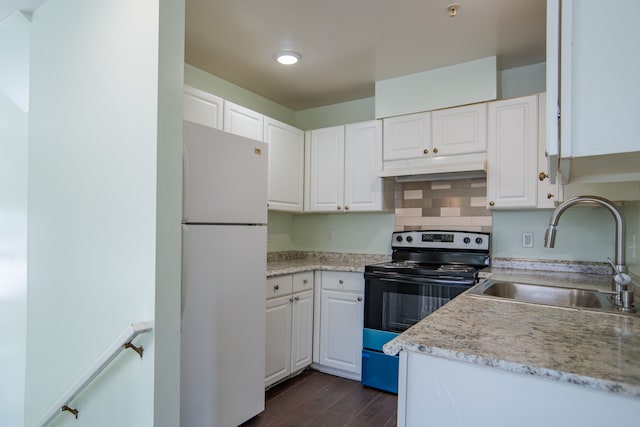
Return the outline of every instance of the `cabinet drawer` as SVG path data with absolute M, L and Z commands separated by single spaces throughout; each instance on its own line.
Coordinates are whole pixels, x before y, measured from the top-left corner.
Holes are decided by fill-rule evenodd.
M 313 289 L 313 272 L 304 272 L 302 273 L 297 273 L 293 275 L 293 293 Z
M 266 294 L 267 299 L 278 297 L 291 294 L 293 290 L 293 275 L 281 275 L 283 276 L 268 277 L 266 283 L 267 283 Z
M 334 290 L 356 292 L 364 292 L 364 278 L 363 273 L 340 272 L 326 271 L 322 271 L 322 290 Z

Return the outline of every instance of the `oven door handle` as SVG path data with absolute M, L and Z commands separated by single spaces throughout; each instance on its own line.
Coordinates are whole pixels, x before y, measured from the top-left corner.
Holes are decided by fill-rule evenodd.
M 435 278 L 431 277 L 427 278 L 416 278 L 408 277 L 396 278 L 380 277 L 376 277 L 377 280 L 388 282 L 399 283 L 406 283 L 443 285 L 455 285 L 471 287 L 476 283 L 472 280 L 464 279 L 464 281 L 454 281 L 449 278 Z

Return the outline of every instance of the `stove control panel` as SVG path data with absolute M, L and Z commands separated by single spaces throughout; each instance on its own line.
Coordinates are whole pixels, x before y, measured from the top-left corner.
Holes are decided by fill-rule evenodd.
M 490 233 L 481 233 L 458 231 L 434 231 L 425 230 L 421 231 L 416 231 L 394 232 L 392 239 L 392 248 L 423 248 L 446 249 L 468 249 L 489 251 L 490 237 Z

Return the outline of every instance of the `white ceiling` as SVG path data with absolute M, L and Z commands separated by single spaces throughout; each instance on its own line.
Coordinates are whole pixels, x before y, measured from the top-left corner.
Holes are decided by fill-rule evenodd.
M 545 61 L 545 36 L 546 0 L 223 0 L 186 0 L 185 62 L 294 110 L 299 110 L 373 96 L 375 81 L 409 74 L 495 55 L 501 70 Z M 0 0 L 0 22 L 16 10 L 33 11 L 46 0 Z M 300 64 L 286 68 L 276 63 L 272 57 L 279 49 L 292 49 L 303 55 Z M 461 5 L 455 18 L 449 17 L 448 6 L 455 2 Z
M 298 110 L 373 96 L 376 81 L 496 55 L 501 70 L 545 61 L 546 0 L 243 0 L 186 0 L 186 23 L 185 62 L 281 104 L 294 110 Z M 292 49 L 303 55 L 300 64 L 286 68 L 276 63 L 272 56 L 280 49 Z M 448 6 L 455 2 L 461 4 L 456 17 L 449 17 Z

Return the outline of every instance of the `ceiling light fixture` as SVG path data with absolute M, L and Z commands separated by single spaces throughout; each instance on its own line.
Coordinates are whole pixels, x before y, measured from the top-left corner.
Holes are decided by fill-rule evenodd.
M 297 52 L 291 51 L 280 51 L 282 52 L 278 52 L 275 56 L 275 58 L 280 64 L 287 65 L 291 65 L 295 64 L 300 60 L 301 56 Z
M 460 8 L 460 5 L 456 3 L 449 5 L 447 9 L 449 12 L 449 16 L 451 17 L 455 17 L 459 8 Z

